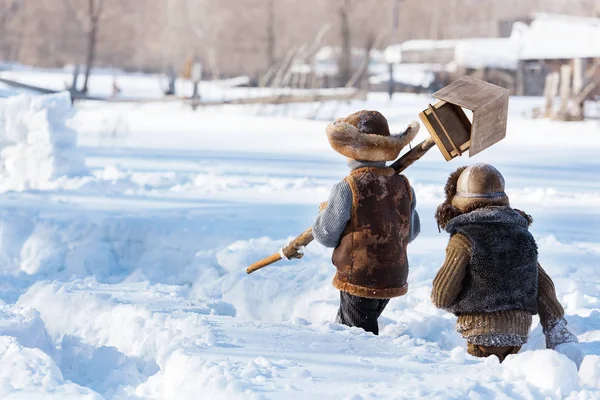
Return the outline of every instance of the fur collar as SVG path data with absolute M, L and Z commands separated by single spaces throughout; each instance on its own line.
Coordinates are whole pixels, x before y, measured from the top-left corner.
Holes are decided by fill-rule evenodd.
M 357 160 L 368 161 L 391 161 L 396 159 L 402 149 L 412 141 L 418 132 L 419 128 L 419 123 L 415 121 L 411 122 L 406 131 L 400 134 L 386 136 L 374 134 L 361 133 L 359 129 L 348 123 L 338 120 L 328 125 L 326 131 L 329 142 L 333 149 L 344 156 Z
M 524 216 L 522 213 L 507 206 L 487 206 L 489 207 L 479 208 L 467 213 L 459 215 L 452 219 L 446 224 L 445 229 L 447 232 L 451 233 L 455 232 L 457 227 L 468 224 L 475 224 L 499 223 L 519 225 L 526 228 L 531 223 Z

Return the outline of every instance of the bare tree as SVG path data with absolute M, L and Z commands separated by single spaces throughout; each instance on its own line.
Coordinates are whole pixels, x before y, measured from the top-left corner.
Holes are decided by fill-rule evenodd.
M 214 9 L 210 0 L 185 0 L 185 12 L 189 28 L 195 39 L 191 44 L 191 50 L 195 55 L 194 57 L 202 56 L 203 62 L 208 63 L 208 68 L 213 79 L 219 79 L 221 74 L 221 69 L 219 63 L 218 48 L 221 43 L 222 33 L 229 17 L 229 15 L 222 10 Z M 197 55 L 194 49 L 200 47 Z
M 68 0 L 68 4 L 75 15 L 83 32 L 85 32 L 87 40 L 86 47 L 85 67 L 84 74 L 84 82 L 81 91 L 84 94 L 88 92 L 89 77 L 96 57 L 97 42 L 99 27 L 103 16 L 105 1 L 103 0 L 87 0 L 87 7 L 81 7 L 80 4 L 75 5 L 72 0 Z
M 57 67 L 78 59 L 88 73 L 95 64 L 147 70 L 163 71 L 171 64 L 176 67 L 192 57 L 198 57 L 212 76 L 243 74 L 254 77 L 264 75 L 274 62 L 281 66 L 288 51 L 311 43 L 321 27 L 331 23 L 332 29 L 320 46 L 335 46 L 341 84 L 345 86 L 360 63 L 352 53 L 352 47 L 364 47 L 384 29 L 390 26 L 390 19 L 397 18 L 395 34 L 388 37 L 380 46 L 385 46 L 387 40 L 398 42 L 413 39 L 481 37 L 497 35 L 499 23 L 526 18 L 536 11 L 557 12 L 591 16 L 600 11 L 598 0 L 544 0 L 534 1 L 512 0 L 486 0 L 487 6 L 482 8 L 480 0 L 431 0 L 427 2 L 412 0 L 255 0 L 218 1 L 214 0 L 157 0 L 131 1 L 105 0 L 58 0 L 50 1 L 0 0 L 0 53 L 3 59 L 11 59 L 36 66 Z M 268 77 L 277 75 L 275 70 Z M 397 11 L 392 13 L 394 3 Z
M 276 64 L 276 57 L 275 53 L 276 45 L 275 16 L 275 5 L 274 0 L 267 0 L 267 55 L 268 65 L 271 66 Z
M 373 0 L 369 1 L 347 0 L 336 0 L 336 13 L 338 18 L 340 33 L 340 49 L 338 61 L 338 86 L 345 86 L 352 81 L 352 86 L 366 71 L 367 65 L 361 65 L 358 69 L 363 69 L 356 77 L 354 76 L 352 44 L 354 39 L 361 37 L 365 39 L 366 57 L 362 60 L 368 64 L 368 58 L 370 50 L 379 46 L 383 38 L 382 33 L 381 25 L 390 11 L 389 8 L 388 0 Z
M 352 0 L 338 0 L 337 12 L 340 24 L 340 53 L 338 63 L 338 74 L 339 86 L 345 86 L 352 76 L 352 59 L 350 15 L 354 1 Z
M 12 15 L 18 10 L 22 3 L 21 0 L 11 0 L 1 8 L 0 9 L 0 29 L 2 29 L 5 23 L 10 17 Z
M 6 41 L 6 36 L 4 31 L 8 21 L 15 15 L 20 8 L 22 4 L 21 0 L 9 0 L 0 5 L 0 37 L 2 37 L 2 46 L 0 46 L 0 50 L 5 54 L 10 52 L 10 48 L 15 45 L 18 45 L 18 42 L 14 44 L 14 38 L 12 43 Z
M 346 84 L 345 87 L 352 87 L 363 81 L 364 78 L 368 72 L 368 67 L 371 60 L 371 56 L 372 50 L 378 48 L 381 44 L 385 37 L 385 36 L 389 34 L 389 31 L 385 30 L 381 32 L 375 37 L 373 34 L 368 34 L 365 44 L 364 51 L 364 55 L 362 60 L 357 70 Z

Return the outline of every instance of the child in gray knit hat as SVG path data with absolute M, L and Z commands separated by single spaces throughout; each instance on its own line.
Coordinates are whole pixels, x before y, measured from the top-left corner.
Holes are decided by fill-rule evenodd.
M 391 298 L 404 295 L 407 291 L 408 264 L 407 246 L 419 233 L 420 227 L 415 194 L 407 178 L 386 166 L 386 161 L 392 161 L 397 158 L 401 150 L 415 137 L 420 125 L 414 121 L 403 134 L 390 135 L 387 119 L 379 112 L 362 110 L 327 126 L 327 135 L 332 148 L 347 158 L 351 172 L 346 178 L 334 186 L 327 203 L 323 203 L 319 214 L 313 226 L 314 239 L 325 246 L 334 248 L 332 261 L 338 270 L 332 283 L 340 292 L 340 306 L 337 316 L 338 323 L 362 328 L 377 335 L 379 331 L 377 320 Z

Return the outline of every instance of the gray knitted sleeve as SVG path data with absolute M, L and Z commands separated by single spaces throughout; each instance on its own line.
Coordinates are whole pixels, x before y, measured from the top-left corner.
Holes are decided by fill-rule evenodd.
M 352 192 L 348 183 L 345 180 L 335 184 L 330 194 L 327 207 L 320 213 L 313 225 L 313 236 L 319 243 L 327 247 L 336 247 L 345 228 L 351 216 L 352 204 Z
M 416 199 L 416 195 L 413 188 L 411 186 L 412 195 L 411 210 L 411 214 L 409 234 L 409 243 L 413 241 L 419 234 L 421 229 L 420 224 L 420 218 L 416 210 L 417 201 Z
M 327 247 L 336 247 L 345 228 L 351 216 L 352 204 L 352 192 L 349 184 L 345 180 L 334 185 L 330 194 L 327 207 L 319 214 L 313 225 L 313 235 L 316 241 Z M 416 209 L 417 202 L 415 193 L 411 186 L 412 196 L 409 235 L 409 243 L 413 241 L 420 233 L 420 219 Z

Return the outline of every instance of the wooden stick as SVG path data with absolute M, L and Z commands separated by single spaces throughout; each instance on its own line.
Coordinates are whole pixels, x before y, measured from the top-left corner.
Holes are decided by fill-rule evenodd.
M 294 258 L 299 259 L 303 257 L 302 247 L 304 247 L 314 240 L 314 237 L 312 232 L 312 228 L 309 228 L 293 240 L 286 246 L 282 248 L 281 253 L 276 253 L 249 266 L 246 270 L 247 274 L 249 274 L 257 270 L 274 263 L 282 259 L 282 254 L 288 259 Z
M 246 269 L 246 273 L 249 274 L 257 270 L 276 262 L 282 259 L 281 255 L 278 253 L 276 253 L 272 255 L 255 263 L 251 265 Z
M 430 137 L 425 140 L 414 147 L 400 158 L 389 166 L 394 169 L 396 173 L 400 173 L 419 159 L 430 149 L 435 146 L 434 138 Z

